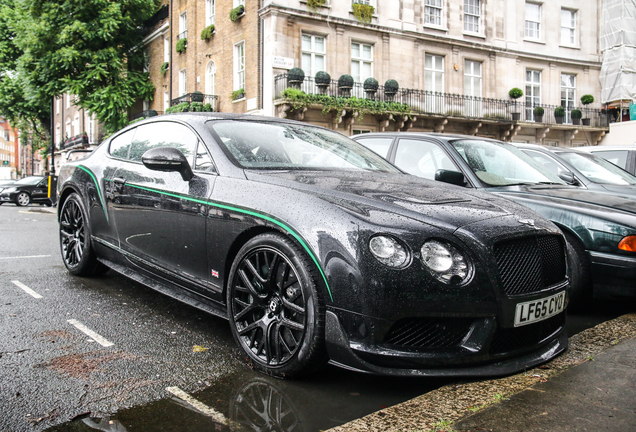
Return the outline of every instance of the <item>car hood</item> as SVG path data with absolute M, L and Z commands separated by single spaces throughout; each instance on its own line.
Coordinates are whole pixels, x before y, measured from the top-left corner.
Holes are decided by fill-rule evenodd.
M 496 187 L 486 189 L 489 191 L 510 199 L 515 199 L 521 196 L 527 199 L 564 204 L 581 208 L 587 208 L 591 210 L 600 210 L 611 211 L 620 210 L 630 213 L 636 213 L 636 199 L 623 195 L 592 191 L 578 188 L 573 186 L 553 185 L 522 185 L 520 186 Z M 603 206 L 603 210 L 598 208 Z
M 247 171 L 246 175 L 250 180 L 275 184 L 309 193 L 358 215 L 369 217 L 373 210 L 383 210 L 391 213 L 395 213 L 452 230 L 483 220 L 513 215 L 518 217 L 535 219 L 540 218 L 537 214 L 522 206 L 494 195 L 453 186 L 408 175 L 359 171 L 360 172 L 340 171 L 290 171 L 264 172 Z

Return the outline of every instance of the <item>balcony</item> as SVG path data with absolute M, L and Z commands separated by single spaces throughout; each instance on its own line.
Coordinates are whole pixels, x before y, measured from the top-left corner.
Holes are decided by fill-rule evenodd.
M 143 119 L 163 114 L 163 112 L 154 110 L 144 110 L 139 113 L 132 116 L 132 120 Z
M 216 95 L 207 95 L 199 93 L 189 93 L 171 100 L 170 105 L 171 107 L 185 102 L 191 103 L 192 102 L 201 102 L 203 105 L 210 104 L 212 112 L 218 112 L 218 101 L 219 97 Z
M 533 105 L 517 101 L 486 98 L 402 88 L 393 94 L 386 91 L 381 85 L 375 93 L 369 93 L 364 90 L 362 83 L 355 83 L 351 89 L 340 90 L 336 79 L 325 85 L 317 85 L 312 77 L 306 77 L 302 83 L 290 83 L 286 74 L 275 76 L 275 97 L 279 112 L 279 116 L 299 119 L 303 117 L 297 106 L 283 97 L 283 91 L 289 87 L 298 89 L 309 95 L 310 104 L 320 105 L 320 99 L 325 97 L 342 98 L 356 97 L 360 99 L 376 101 L 378 103 L 354 103 L 348 109 L 345 100 L 341 99 L 342 112 L 338 113 L 340 120 L 348 117 L 351 124 L 359 114 L 364 114 L 364 106 L 377 107 L 398 107 L 400 112 L 393 113 L 387 112 L 383 117 L 398 122 L 399 130 L 407 130 L 415 125 L 415 119 L 421 119 L 420 128 L 444 132 L 444 125 L 463 123 L 462 127 L 453 128 L 462 133 L 476 134 L 482 126 L 490 125 L 492 131 L 496 126 L 497 132 L 489 135 L 497 135 L 501 139 L 509 139 L 523 128 L 528 129 L 542 130 L 543 136 L 551 130 L 568 130 L 574 135 L 580 130 L 595 132 L 607 132 L 611 116 L 604 110 L 579 106 L 583 119 L 589 119 L 589 125 L 572 125 L 571 111 L 574 107 L 566 108 L 566 115 L 561 123 L 554 117 L 554 111 L 558 106 L 543 104 L 544 114 L 542 119 L 535 118 Z M 362 107 L 363 112 L 356 114 L 354 106 Z M 378 130 L 383 130 L 389 124 L 385 122 Z M 383 113 L 368 111 L 378 117 Z M 307 107 L 303 107 L 302 112 L 307 111 Z
M 58 150 L 63 150 L 72 148 L 79 147 L 87 146 L 89 143 L 88 136 L 83 134 L 75 136 L 71 138 L 67 138 L 62 142 L 58 146 Z

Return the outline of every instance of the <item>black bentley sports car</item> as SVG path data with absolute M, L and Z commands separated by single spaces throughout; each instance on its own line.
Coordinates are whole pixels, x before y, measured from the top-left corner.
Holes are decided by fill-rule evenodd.
M 110 268 L 165 294 L 228 320 L 237 343 L 257 369 L 283 378 L 310 373 L 328 361 L 349 369 L 386 375 L 504 375 L 547 361 L 568 346 L 564 328 L 568 281 L 564 238 L 555 225 L 526 208 L 496 196 L 406 175 L 373 152 L 334 131 L 293 121 L 242 115 L 200 113 L 159 116 L 133 124 L 113 135 L 84 160 L 69 162 L 61 168 L 58 186 L 61 253 L 66 266 L 73 275 L 92 275 Z

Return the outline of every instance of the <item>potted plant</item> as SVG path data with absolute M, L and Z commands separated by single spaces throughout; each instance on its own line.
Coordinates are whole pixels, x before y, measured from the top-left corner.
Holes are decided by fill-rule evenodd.
M 185 53 L 187 45 L 187 38 L 182 38 L 177 41 L 176 46 L 175 48 L 178 53 Z
M 216 25 L 212 24 L 203 29 L 201 33 L 201 39 L 206 41 L 207 42 L 208 42 L 215 31 L 215 26 Z
M 592 95 L 586 94 L 581 97 L 581 103 L 585 106 L 586 106 L 594 102 L 594 98 Z M 587 117 L 582 119 L 582 124 L 588 126 L 590 125 L 590 118 Z
M 160 70 L 161 74 L 165 76 L 166 73 L 169 67 L 169 62 L 165 62 L 161 65 Z
M 230 97 L 232 101 L 234 101 L 242 99 L 245 97 L 245 90 L 242 88 L 237 90 L 231 92 L 231 93 Z
M 203 102 L 204 98 L 204 94 L 203 93 L 199 91 L 196 91 L 191 94 L 191 101 L 194 102 Z
M 393 98 L 397 93 L 399 89 L 399 85 L 397 81 L 393 79 L 390 79 L 385 82 L 384 87 L 384 91 L 385 95 L 389 98 Z
M 371 23 L 373 15 L 375 11 L 373 6 L 368 4 L 359 3 L 354 0 L 352 7 L 353 11 L 353 15 L 362 23 Z
M 327 72 L 323 71 L 318 71 L 315 76 L 315 81 L 316 85 L 319 89 L 320 94 L 325 94 L 328 86 L 331 84 L 331 78 L 330 76 Z
M 575 125 L 579 125 L 581 121 L 582 115 L 582 111 L 578 109 L 574 109 L 571 111 L 572 123 Z
M 338 87 L 340 91 L 343 96 L 350 96 L 350 93 L 354 83 L 354 80 L 352 76 L 347 74 L 344 74 L 339 77 L 338 82 Z
M 523 96 L 523 91 L 519 88 L 515 88 L 510 89 L 509 94 L 510 98 L 513 99 L 514 103 L 514 108 L 516 111 L 516 104 L 517 104 L 516 100 Z M 512 121 L 516 121 L 520 120 L 520 113 L 515 111 L 511 112 L 512 117 Z
M 554 110 L 554 114 L 555 120 L 557 124 L 562 124 L 566 113 L 564 108 L 560 106 Z
M 315 13 L 316 13 L 318 8 L 322 7 L 326 4 L 327 0 L 307 0 L 307 6 L 309 10 Z
M 535 122 L 541 123 L 542 121 L 543 123 L 544 108 L 539 106 L 536 106 L 533 111 Z
M 232 9 L 229 16 L 231 21 L 235 22 L 245 14 L 245 9 L 244 5 L 240 5 L 235 8 Z
M 304 81 L 305 75 L 304 71 L 300 68 L 296 67 L 290 69 L 288 73 L 287 72 L 288 85 L 294 88 L 300 88 L 301 83 Z
M 374 99 L 375 94 L 377 91 L 379 87 L 379 83 L 378 82 L 375 78 L 369 77 L 364 81 L 363 86 L 364 89 L 367 95 L 368 100 L 369 99 Z

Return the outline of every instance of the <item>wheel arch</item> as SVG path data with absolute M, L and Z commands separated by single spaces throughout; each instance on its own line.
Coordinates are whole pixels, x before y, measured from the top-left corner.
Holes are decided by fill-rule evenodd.
M 58 197 L 58 201 L 57 205 L 58 211 L 58 221 L 59 219 L 60 214 L 62 207 L 63 209 L 64 204 L 68 198 L 72 193 L 76 193 L 80 194 L 79 191 L 73 186 L 69 185 L 64 187 L 64 188 L 61 192 Z

